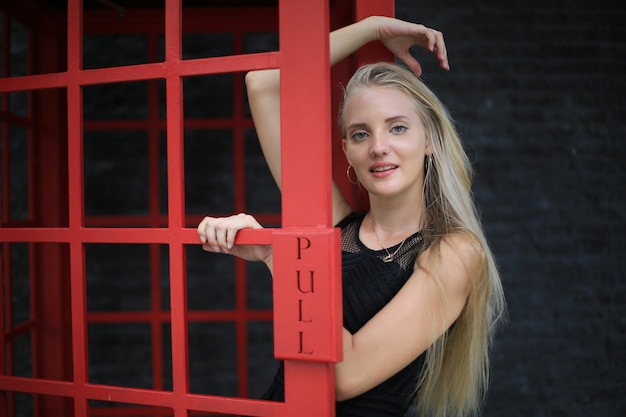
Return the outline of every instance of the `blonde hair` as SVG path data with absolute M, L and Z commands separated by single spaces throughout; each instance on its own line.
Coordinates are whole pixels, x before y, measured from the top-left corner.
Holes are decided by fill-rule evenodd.
M 416 268 L 420 267 L 420 256 L 427 247 L 436 252 L 443 238 L 452 234 L 461 234 L 470 237 L 481 256 L 477 266 L 472 272 L 471 286 L 465 307 L 455 322 L 425 353 L 425 361 L 416 390 L 416 404 L 420 414 L 436 417 L 461 416 L 478 414 L 487 391 L 489 375 L 489 352 L 497 322 L 505 315 L 505 301 L 498 271 L 484 234 L 471 193 L 472 171 L 470 163 L 448 111 L 438 98 L 424 83 L 408 70 L 401 66 L 389 63 L 363 65 L 354 75 L 345 88 L 344 100 L 339 113 L 339 123 L 345 138 L 344 106 L 349 95 L 359 89 L 377 86 L 397 89 L 412 99 L 423 124 L 432 155 L 426 157 L 423 194 L 425 227 L 422 232 L 425 242 L 416 261 Z M 429 271 L 434 275 L 439 287 L 443 289 L 441 278 L 435 271 Z

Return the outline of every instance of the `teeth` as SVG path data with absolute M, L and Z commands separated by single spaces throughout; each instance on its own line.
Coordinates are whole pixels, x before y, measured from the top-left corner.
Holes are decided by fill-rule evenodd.
M 386 167 L 381 167 L 373 168 L 372 171 L 375 172 L 381 172 L 389 170 L 396 168 L 396 166 L 384 166 Z

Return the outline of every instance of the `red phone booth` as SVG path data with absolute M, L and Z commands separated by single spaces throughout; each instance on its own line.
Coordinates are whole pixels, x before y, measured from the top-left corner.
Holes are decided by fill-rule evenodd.
M 330 87 L 346 80 L 360 60 L 389 59 L 388 53 L 372 46 L 329 70 L 328 30 L 373 14 L 394 15 L 392 0 L 271 1 L 91 0 L 0 2 L 0 161 L 0 257 L 3 330 L 0 334 L 0 416 L 174 416 L 227 414 L 257 416 L 334 416 L 334 363 L 341 360 L 341 306 L 339 232 L 331 226 L 330 193 L 331 173 L 357 206 L 359 194 L 345 178 L 345 162 L 333 127 L 340 90 Z M 273 306 L 250 306 L 249 296 L 256 291 L 247 277 L 251 266 L 234 259 L 224 271 L 216 267 L 198 281 L 189 274 L 192 255 L 199 245 L 195 227 L 204 215 L 221 215 L 249 211 L 264 224 L 280 226 L 242 233 L 238 242 L 274 244 L 274 259 Z M 283 191 L 278 208 L 256 212 L 250 197 L 257 169 L 246 165 L 255 146 L 254 127 L 246 108 L 243 75 L 247 70 L 281 68 Z M 285 360 L 285 403 L 250 399 L 250 355 L 256 349 L 250 326 L 273 322 L 273 356 Z M 233 392 L 195 392 L 193 383 L 220 368 L 225 357 L 232 362 Z M 211 181 L 225 170 L 229 179 L 210 194 L 189 192 L 195 181 Z M 195 336 L 219 327 L 231 335 L 209 350 Z M 247 47 L 247 39 L 276 33 L 279 47 L 257 50 Z M 232 303 L 206 295 L 207 288 L 218 285 L 232 286 Z M 186 51 L 186 38 L 195 36 L 210 39 L 202 51 Z M 202 113 L 208 98 L 221 104 L 213 114 Z M 196 356 L 213 356 L 207 369 L 194 365 Z M 103 366 L 117 376 L 108 380 L 98 379 L 98 368 Z M 220 263 L 207 254 L 198 264 L 203 268 Z M 194 88 L 203 76 L 217 88 Z M 215 39 L 226 39 L 227 49 L 213 48 Z M 148 346 L 141 354 L 133 353 L 134 343 Z M 117 291 L 116 281 L 124 281 L 131 290 Z M 111 188 L 123 197 L 111 205 Z M 193 153 L 206 154 L 206 163 L 198 163 Z M 231 161 L 226 164 L 214 158 L 217 153 Z M 103 257 L 113 260 L 107 264 L 93 261 Z M 105 277 L 94 285 L 90 276 Z

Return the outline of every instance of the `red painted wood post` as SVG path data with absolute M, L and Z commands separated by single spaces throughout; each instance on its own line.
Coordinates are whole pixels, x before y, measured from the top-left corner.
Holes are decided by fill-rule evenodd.
M 393 0 L 355 0 L 355 16 L 357 21 L 373 15 L 386 16 L 395 16 L 395 4 Z M 380 61 L 389 61 L 393 62 L 394 57 L 381 43 L 372 43 L 357 51 L 357 65 L 359 66 L 368 63 Z
M 88 406 L 85 386 L 88 380 L 87 336 L 86 313 L 86 292 L 84 246 L 81 236 L 81 231 L 84 226 L 84 208 L 83 191 L 84 187 L 83 150 L 83 136 L 82 87 L 73 75 L 77 75 L 82 69 L 82 23 L 83 13 L 82 0 L 68 0 L 67 73 L 68 130 L 69 229 L 72 335 L 74 402 L 74 413 L 76 417 L 86 417 L 88 413 Z
M 275 351 L 277 357 L 285 360 L 285 393 L 286 415 L 297 415 L 305 417 L 334 416 L 334 367 L 332 363 L 341 360 L 341 346 L 340 270 L 338 231 L 332 229 L 331 184 L 331 131 L 328 110 L 330 106 L 330 75 L 328 33 L 330 27 L 327 1 L 311 2 L 283 0 L 279 3 L 280 13 L 281 120 L 283 222 L 283 230 L 274 234 L 274 283 Z
M 183 143 L 184 133 L 182 80 L 178 65 L 182 58 L 182 19 L 181 2 L 177 0 L 165 0 L 165 46 L 167 129 L 168 191 L 168 229 L 180 230 L 185 226 L 184 185 L 184 158 Z M 178 239 L 173 239 L 169 245 L 170 273 L 171 323 L 173 394 L 173 405 L 174 417 L 185 417 L 189 415 L 186 403 L 186 396 L 189 392 L 187 303 L 186 298 L 186 280 L 183 243 Z

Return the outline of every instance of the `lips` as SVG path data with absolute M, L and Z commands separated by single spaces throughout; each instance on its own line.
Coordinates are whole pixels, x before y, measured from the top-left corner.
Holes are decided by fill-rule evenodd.
M 398 165 L 388 164 L 381 165 L 383 164 L 378 164 L 370 168 L 370 172 L 375 173 L 379 173 L 389 171 L 398 168 Z
M 388 177 L 392 175 L 399 166 L 394 164 L 388 163 L 376 163 L 370 167 L 370 172 L 373 177 L 381 180 Z

